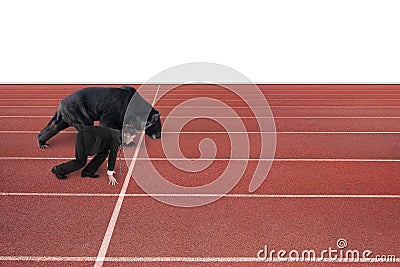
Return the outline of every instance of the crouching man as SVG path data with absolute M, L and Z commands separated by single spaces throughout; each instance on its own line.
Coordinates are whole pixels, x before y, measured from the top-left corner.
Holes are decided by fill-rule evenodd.
M 58 179 L 67 179 L 66 175 L 82 168 L 81 177 L 97 178 L 101 175 L 95 173 L 108 156 L 108 168 L 107 172 L 108 176 L 109 184 L 114 185 L 119 184 L 114 176 L 114 169 L 117 157 L 118 150 L 122 143 L 122 134 L 120 130 L 97 126 L 84 126 L 82 130 L 77 135 L 75 149 L 75 159 L 65 163 L 53 167 L 51 171 Z M 137 133 L 135 128 L 128 126 L 123 129 L 124 145 L 130 146 L 134 145 L 133 140 Z M 86 166 L 88 156 L 95 156 Z

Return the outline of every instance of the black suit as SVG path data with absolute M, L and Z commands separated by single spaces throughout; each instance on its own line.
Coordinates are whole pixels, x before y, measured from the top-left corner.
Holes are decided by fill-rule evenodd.
M 118 150 L 121 143 L 121 136 L 122 134 L 120 130 L 96 126 L 84 126 L 82 130 L 77 134 L 76 145 L 75 159 L 63 164 L 57 166 L 63 174 L 67 174 L 73 172 L 82 168 L 86 165 L 88 156 L 96 155 L 82 171 L 82 174 L 94 174 L 108 156 L 108 170 L 113 171 L 115 166 Z

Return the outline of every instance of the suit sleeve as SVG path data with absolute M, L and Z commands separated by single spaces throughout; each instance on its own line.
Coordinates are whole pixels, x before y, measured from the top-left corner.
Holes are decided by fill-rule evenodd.
M 115 166 L 118 152 L 119 146 L 120 145 L 116 143 L 112 143 L 114 144 L 111 144 L 110 149 L 108 160 L 108 170 L 110 171 L 114 171 Z

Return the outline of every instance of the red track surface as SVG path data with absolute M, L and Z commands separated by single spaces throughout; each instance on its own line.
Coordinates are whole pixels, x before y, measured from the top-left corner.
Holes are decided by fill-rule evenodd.
M 81 179 L 78 171 L 62 182 L 49 173 L 52 167 L 73 157 L 76 131 L 70 128 L 50 140 L 51 149 L 39 150 L 36 141 L 37 133 L 45 126 L 55 110 L 61 98 L 84 86 L 80 85 L 0 85 L 0 161 L 3 165 L 0 169 L 0 234 L 0 266 L 93 266 L 96 260 L 104 266 L 336 266 L 365 266 L 367 263 L 257 262 L 257 253 L 267 245 L 269 250 L 314 250 L 318 253 L 329 248 L 338 250 L 336 242 L 343 237 L 349 245 L 343 250 L 373 251 L 371 257 L 378 255 L 394 255 L 400 259 L 400 185 L 398 175 L 400 171 L 400 85 L 260 85 L 261 89 L 271 108 L 277 132 L 275 160 L 265 181 L 254 193 L 249 193 L 248 188 L 258 162 L 261 144 L 260 131 L 249 105 L 262 109 L 263 100 L 251 97 L 247 104 L 220 86 L 191 85 L 181 86 L 164 95 L 155 105 L 161 112 L 164 120 L 172 109 L 188 99 L 204 96 L 212 97 L 226 103 L 236 111 L 248 131 L 250 158 L 245 171 L 239 182 L 228 195 L 208 205 L 192 208 L 183 208 L 167 205 L 145 194 L 135 181 L 127 175 L 127 166 L 117 175 L 120 185 L 113 187 L 108 185 L 105 178 L 106 163 L 100 168 L 100 179 Z M 216 159 L 209 168 L 199 172 L 189 173 L 178 169 L 165 159 L 161 141 L 145 138 L 145 145 L 154 166 L 163 177 L 176 184 L 189 187 L 200 186 L 217 179 L 229 163 L 238 164 L 230 155 L 231 143 L 222 126 L 207 119 L 197 119 L 187 124 L 180 135 L 179 144 L 184 156 L 195 159 L 200 157 L 199 142 L 205 138 L 211 138 L 217 147 Z M 202 109 L 221 117 L 227 125 L 234 125 L 234 119 L 226 117 L 230 114 L 211 107 L 201 107 L 201 102 L 198 106 L 185 107 L 184 116 L 193 117 Z M 169 125 L 179 124 L 184 118 L 168 118 L 172 124 L 165 124 L 162 142 L 170 144 L 176 134 Z M 110 235 L 108 228 L 121 199 L 122 203 Z M 399 260 L 395 263 L 369 262 L 370 266 L 398 266 Z M 152 102 L 155 91 L 139 91 L 146 99 Z M 138 166 L 147 156 L 141 148 L 138 155 Z M 126 176 L 129 180 L 122 199 L 121 190 Z M 98 258 L 98 254 L 105 246 L 105 259 Z M 102 245 L 105 239 L 110 245 Z M 164 93 L 162 84 L 159 93 Z

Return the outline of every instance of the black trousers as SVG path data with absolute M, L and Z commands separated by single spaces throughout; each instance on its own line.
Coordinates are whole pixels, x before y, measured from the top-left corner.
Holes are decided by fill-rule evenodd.
M 86 155 L 85 150 L 83 138 L 82 134 L 78 133 L 76 141 L 75 159 L 65 163 L 58 165 L 59 169 L 61 170 L 63 174 L 68 174 L 78 170 L 82 168 L 86 165 L 87 161 L 88 155 Z M 95 156 L 89 163 L 82 171 L 82 173 L 89 174 L 95 174 L 95 173 L 108 156 L 108 150 L 104 151 L 96 154 Z

